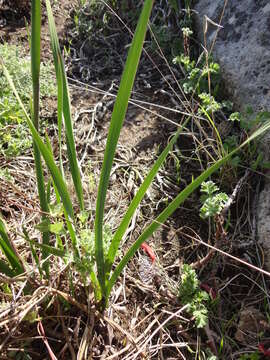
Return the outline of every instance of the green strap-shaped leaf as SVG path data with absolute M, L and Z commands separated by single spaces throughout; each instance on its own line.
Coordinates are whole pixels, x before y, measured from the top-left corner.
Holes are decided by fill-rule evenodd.
M 32 121 L 37 131 L 39 131 L 39 89 L 40 67 L 40 51 L 41 41 L 40 37 L 41 31 L 41 7 L 40 0 L 32 0 L 32 11 L 31 24 L 32 28 L 31 35 L 31 70 L 32 74 L 33 94 L 33 102 Z M 45 187 L 42 165 L 41 156 L 39 149 L 35 142 L 33 142 L 33 146 L 35 163 L 35 167 L 37 182 L 38 191 L 40 203 L 41 210 L 46 213 L 49 211 L 46 194 Z M 43 243 L 48 245 L 50 237 L 49 232 L 42 233 Z M 46 252 L 43 251 L 42 255 L 45 259 L 47 256 Z M 46 271 L 48 275 L 49 273 L 48 264 L 46 264 Z M 42 215 L 43 219 L 46 219 L 46 215 Z
M 113 111 L 108 135 L 101 174 L 98 190 L 96 209 L 95 230 L 95 250 L 98 273 L 98 279 L 103 293 L 105 296 L 105 274 L 103 242 L 103 221 L 105 201 L 110 175 L 117 144 L 125 116 L 138 65 L 147 28 L 147 24 L 151 11 L 153 3 L 153 0 L 146 0 L 143 7 L 133 40 L 128 55 L 127 59 Z
M 184 189 L 162 212 L 144 231 L 133 245 L 129 249 L 114 271 L 112 275 L 107 284 L 107 288 L 106 301 L 107 302 L 109 296 L 112 288 L 122 271 L 129 261 L 134 255 L 144 241 L 145 241 L 155 232 L 179 206 L 185 201 L 187 197 L 195 191 L 201 184 L 204 181 L 230 159 L 232 155 L 233 155 L 243 147 L 248 144 L 253 140 L 260 136 L 270 129 L 270 120 L 256 131 L 243 143 L 241 145 L 226 156 L 219 160 L 206 170 Z
M 65 217 L 68 230 L 74 250 L 77 256 L 79 257 L 79 253 L 77 245 L 77 240 L 76 233 L 74 229 L 73 225 L 70 220 L 66 210 L 64 208 L 64 215 Z M 51 156 L 53 156 L 53 151 L 47 135 L 46 133 L 46 142 L 49 152 L 50 150 Z M 58 203 L 60 202 L 59 196 L 59 193 L 55 184 L 53 180 L 53 186 L 55 190 L 57 204 Z M 64 180 L 63 169 L 61 169 L 61 163 L 60 166 L 60 171 Z
M 34 246 L 46 251 L 48 254 L 56 256 L 62 258 L 63 258 L 68 255 L 67 254 L 65 251 L 49 245 L 41 244 L 35 241 L 28 239 L 29 242 Z
M 135 196 L 129 206 L 127 211 L 118 228 L 111 242 L 110 246 L 105 263 L 106 275 L 107 276 L 111 270 L 112 265 L 114 261 L 119 245 L 127 229 L 132 217 L 134 214 L 139 204 L 147 191 L 158 171 L 161 166 L 165 160 L 168 154 L 171 150 L 183 128 L 189 120 L 189 119 L 179 128 L 166 147 L 160 155 L 149 172 L 147 176 L 139 188 Z
M 7 275 L 5 276 L 13 277 L 17 275 L 19 275 L 11 269 L 7 263 L 1 260 L 0 261 L 0 273 Z
M 43 278 L 43 272 L 40 264 L 40 260 L 34 247 L 31 241 L 28 233 L 25 227 L 23 227 L 23 233 L 26 241 L 27 240 L 29 242 L 30 246 L 30 250 L 32 254 L 32 257 L 36 264 L 37 268 L 38 268 L 41 279 Z M 45 266 L 45 270 L 46 272 L 46 268 Z
M 13 247 L 11 242 L 8 236 L 4 221 L 0 218 L 0 248 L 2 249 L 3 253 L 11 266 L 15 273 L 15 274 L 19 274 L 23 272 L 24 272 L 24 270 L 19 258 L 18 257 L 14 248 Z
M 67 152 L 69 161 L 70 169 L 74 185 L 80 206 L 80 209 L 83 210 L 84 208 L 83 191 L 80 172 L 77 158 L 73 132 L 72 120 L 71 116 L 70 105 L 70 99 L 67 79 L 64 66 L 64 61 L 61 52 L 58 39 L 54 20 L 51 7 L 49 0 L 46 0 L 46 3 L 51 43 L 58 86 L 58 127 L 61 132 L 61 115 L 62 113 L 64 118 L 65 124 L 65 131 L 67 148 Z M 60 143 L 59 145 L 61 151 L 61 137 L 59 133 L 60 138 L 59 139 Z

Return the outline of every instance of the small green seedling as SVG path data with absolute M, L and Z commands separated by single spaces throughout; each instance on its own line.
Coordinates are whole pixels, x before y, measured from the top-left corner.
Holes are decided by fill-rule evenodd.
M 208 67 L 203 58 L 203 60 L 199 63 L 196 63 L 194 59 L 193 61 L 190 56 L 186 54 L 180 54 L 173 59 L 173 64 L 179 64 L 183 69 L 185 73 L 185 79 L 183 82 L 183 89 L 186 94 L 190 94 L 194 93 L 198 95 L 203 94 L 203 100 L 206 102 L 215 104 L 215 108 L 217 101 L 213 97 L 208 94 L 209 90 L 209 86 L 208 79 L 211 74 L 211 85 L 212 93 L 215 95 L 217 91 L 220 80 L 220 68 L 218 64 L 210 60 Z M 185 33 L 187 33 L 189 37 L 191 32 L 188 32 L 187 28 L 184 28 Z M 221 109 L 221 104 L 218 103 L 220 107 Z M 209 97 L 208 99 L 207 94 Z
M 203 182 L 201 185 L 201 191 L 203 194 L 201 197 L 201 201 L 203 205 L 200 210 L 200 215 L 203 219 L 215 217 L 213 216 L 220 214 L 223 209 L 229 198 L 227 194 L 222 192 L 218 192 L 219 190 L 218 185 L 217 187 L 213 181 L 206 181 L 208 182 Z
M 208 313 L 207 304 L 209 303 L 210 299 L 209 295 L 204 291 L 200 289 L 199 285 L 199 281 L 196 272 L 188 264 L 184 264 L 181 270 L 182 271 L 181 276 L 181 282 L 179 287 L 179 291 L 178 295 L 182 304 L 184 305 L 188 305 L 188 312 L 192 314 L 195 319 L 196 327 L 200 328 L 204 327 L 207 323 L 208 319 Z

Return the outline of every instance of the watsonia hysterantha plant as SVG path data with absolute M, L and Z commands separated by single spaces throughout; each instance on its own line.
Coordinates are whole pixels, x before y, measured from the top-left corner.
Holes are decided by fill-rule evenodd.
M 95 264 L 89 264 L 89 274 L 95 293 L 96 298 L 102 310 L 107 306 L 111 290 L 126 265 L 140 247 L 153 233 L 179 206 L 193 192 L 214 172 L 220 168 L 234 153 L 270 128 L 270 122 L 265 123 L 262 127 L 255 132 L 239 147 L 217 161 L 185 188 L 178 195 L 151 224 L 147 226 L 139 237 L 128 250 L 119 262 L 115 263 L 116 255 L 122 239 L 138 206 L 152 182 L 157 173 L 190 117 L 178 129 L 156 161 L 141 185 L 129 206 L 118 228 L 112 238 L 108 251 L 106 251 L 103 242 L 103 227 L 104 209 L 109 180 L 118 140 L 125 116 L 135 77 L 147 29 L 147 26 L 154 0 L 145 0 L 132 43 L 128 55 L 111 119 L 98 190 L 96 206 L 95 229 Z M 33 104 L 31 118 L 27 113 L 20 99 L 12 80 L 2 62 L 4 73 L 25 114 L 26 121 L 33 137 L 38 190 L 42 210 L 48 212 L 50 187 L 45 185 L 41 160 L 42 156 L 50 174 L 57 199 L 63 205 L 66 224 L 74 253 L 77 258 L 81 256 L 78 244 L 78 237 L 74 223 L 75 216 L 73 206 L 64 175 L 61 153 L 62 134 L 62 123 L 64 124 L 65 138 L 71 175 L 81 211 L 84 209 L 83 191 L 82 184 L 75 147 L 70 107 L 70 102 L 67 79 L 64 68 L 64 63 L 58 40 L 50 2 L 46 0 L 49 28 L 57 82 L 58 97 L 57 102 L 58 117 L 59 165 L 55 162 L 49 140 L 41 138 L 38 127 L 39 111 L 39 84 L 40 50 L 41 8 L 40 0 L 32 0 L 32 21 L 31 52 L 33 83 Z M 2 272 L 16 274 L 23 271 L 23 267 L 5 232 L 5 228 L 1 226 L 0 239 L 0 245 L 10 265 L 0 266 Z M 49 231 L 44 231 L 42 244 L 34 244 L 42 249 L 43 261 L 49 254 L 65 257 L 67 250 L 56 248 L 50 244 Z M 49 262 L 45 260 L 44 272 L 49 276 Z M 49 223 L 49 217 L 43 218 Z

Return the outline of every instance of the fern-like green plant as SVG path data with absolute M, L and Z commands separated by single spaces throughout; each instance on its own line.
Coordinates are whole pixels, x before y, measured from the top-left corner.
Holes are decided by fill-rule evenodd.
M 209 295 L 204 291 L 200 289 L 199 285 L 199 281 L 196 272 L 187 264 L 183 264 L 181 271 L 181 280 L 179 288 L 179 292 L 178 295 L 180 300 L 183 305 L 188 305 L 187 311 L 194 316 L 196 325 L 199 329 L 205 326 L 208 320 L 208 313 L 207 304 L 210 300 Z
M 203 194 L 201 197 L 201 201 L 203 204 L 200 210 L 200 215 L 203 219 L 208 218 L 214 217 L 216 215 L 220 214 L 223 209 L 225 205 L 229 199 L 228 195 L 226 193 L 220 192 L 218 186 L 212 181 L 206 181 L 208 182 L 203 182 L 201 185 L 201 191 Z

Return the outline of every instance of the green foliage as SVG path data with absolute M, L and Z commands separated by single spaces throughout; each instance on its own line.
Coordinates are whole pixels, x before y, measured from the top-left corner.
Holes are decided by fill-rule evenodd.
M 10 173 L 9 169 L 7 168 L 0 168 L 0 178 L 4 179 L 10 182 L 14 182 L 14 178 L 13 177 Z
M 182 27 L 182 29 L 181 29 L 184 36 L 186 37 L 190 37 L 193 33 L 193 31 L 188 27 Z
M 126 35 L 122 30 L 122 25 L 113 12 L 115 12 L 128 27 L 133 31 L 136 25 L 140 9 L 136 0 L 123 1 L 107 0 L 106 2 L 94 0 L 81 0 L 76 7 L 73 16 L 76 39 L 84 40 L 88 39 L 94 52 L 100 46 L 100 42 L 107 37 L 112 35 L 112 29 L 120 29 L 113 34 L 114 44 L 114 51 L 121 53 L 124 51 L 124 47 L 129 40 Z M 156 19 L 151 24 L 151 29 L 158 43 L 158 47 L 156 41 L 149 37 L 145 45 L 145 49 L 149 48 L 153 51 L 160 47 L 165 55 L 169 58 L 175 47 L 181 46 L 178 34 L 174 31 L 172 31 L 166 22 L 166 17 L 162 11 L 156 11 L 154 18 Z M 175 11 L 171 13 L 170 18 L 179 16 L 176 10 L 178 8 L 177 0 L 172 0 L 170 5 Z M 112 54 L 108 52 L 108 61 L 110 64 L 115 60 Z
M 240 113 L 238 112 L 233 112 L 235 113 L 231 113 L 229 117 L 229 120 L 232 121 L 239 121 L 240 123 Z
M 186 72 L 189 73 L 195 68 L 195 60 L 191 61 L 189 56 L 183 55 L 185 54 L 181 54 L 177 56 L 171 61 L 175 64 L 183 65 Z M 198 70 L 199 72 L 199 69 Z
M 233 135 L 226 137 L 226 138 L 223 144 L 225 151 L 228 153 L 234 149 L 238 146 L 239 140 L 238 136 L 234 135 Z
M 212 114 L 222 111 L 228 119 L 228 121 L 234 122 L 244 133 L 249 134 L 269 120 L 270 113 L 265 111 L 255 114 L 249 106 L 244 113 L 232 112 L 233 104 L 229 101 L 217 101 L 217 97 L 221 95 L 219 91 L 221 77 L 220 76 L 220 67 L 211 57 L 207 58 L 204 53 L 199 57 L 197 63 L 190 53 L 190 49 L 185 48 L 184 53 L 181 53 L 173 59 L 173 63 L 179 65 L 186 79 L 182 80 L 183 91 L 187 94 L 197 95 L 199 106 L 197 111 L 198 115 L 206 117 L 216 134 L 219 148 L 219 154 L 227 154 L 236 149 L 240 142 L 240 137 L 234 134 L 222 139 L 219 133 Z M 245 166 L 250 166 L 255 171 L 261 168 L 269 169 L 269 163 L 263 161 L 263 157 L 261 153 L 258 149 L 258 142 L 249 145 L 248 150 L 232 157 L 229 162 L 232 168 L 237 168 L 241 164 Z M 211 216 L 220 209 L 220 205 L 225 202 L 225 196 L 222 194 L 207 200 L 205 205 L 202 209 L 201 216 Z M 189 37 L 192 31 L 188 23 L 183 24 L 182 31 L 184 39 Z M 187 12 L 190 6 L 190 2 L 188 0 L 185 5 Z M 211 212 L 207 214 L 207 208 L 209 211 L 212 204 Z M 191 20 L 188 16 L 186 20 Z
M 109 35 L 112 27 L 113 29 L 120 25 L 114 14 L 110 11 L 109 7 L 111 7 L 121 18 L 124 22 L 130 25 L 136 25 L 136 22 L 139 15 L 139 9 L 136 5 L 135 1 L 123 2 L 112 0 L 107 0 L 108 7 L 104 2 L 96 0 L 80 0 L 77 6 L 76 6 L 73 18 L 77 35 L 80 39 L 88 39 L 93 41 L 101 35 L 105 37 Z
M 208 182 L 203 182 L 201 186 L 201 192 L 204 194 L 201 196 L 201 200 L 203 204 L 203 205 L 200 210 L 200 215 L 203 219 L 212 217 L 220 213 L 229 199 L 228 195 L 222 192 L 216 193 L 220 190 L 219 189 L 215 184 L 213 181 L 206 181 Z
M 244 354 L 240 356 L 238 360 L 260 360 L 261 358 L 261 356 L 258 351 L 255 352 L 247 354 Z
M 8 262 L 8 264 L 4 262 L 0 261 L 0 272 L 1 272 L 9 276 L 21 274 L 24 270 L 21 261 L 16 252 L 10 239 L 9 238 L 7 231 L 6 226 L 3 220 L 0 217 L 0 248 L 2 252 L 5 256 Z
M 247 131 L 254 131 L 255 128 L 264 123 L 269 120 L 270 112 L 266 111 L 262 111 L 256 114 L 251 107 L 247 107 L 245 111 L 241 113 L 236 113 L 238 118 L 238 120 L 240 124 L 240 128 Z
M 198 95 L 202 102 L 202 105 L 201 105 L 208 114 L 214 113 L 215 112 L 221 109 L 221 104 L 216 101 L 215 98 L 207 93 L 204 92 Z M 203 110 L 202 112 L 200 108 L 198 112 L 201 115 L 203 115 Z
M 48 220 L 50 219 L 46 219 L 42 221 L 42 222 L 35 226 L 35 228 L 44 233 L 45 232 L 51 232 L 52 234 L 59 235 L 63 233 L 64 231 L 64 225 L 63 221 L 52 223 Z
M 207 181 L 209 182 L 203 182 L 201 186 L 201 192 L 205 193 L 207 197 L 213 196 L 215 192 L 219 190 L 218 186 L 212 181 Z
M 199 106 L 197 111 L 198 115 L 206 117 L 213 128 L 218 139 L 219 147 L 219 154 L 224 154 L 229 153 L 239 146 L 240 140 L 240 136 L 230 135 L 226 138 L 221 140 L 215 121 L 213 114 L 222 111 L 229 121 L 234 122 L 241 130 L 247 134 L 252 133 L 255 129 L 264 124 L 270 117 L 270 113 L 265 111 L 255 114 L 249 106 L 243 113 L 233 112 L 233 104 L 229 101 L 223 101 L 217 100 L 221 95 L 219 90 L 221 78 L 220 73 L 220 65 L 213 61 L 213 57 L 207 57 L 204 53 L 199 56 L 197 62 L 194 57 L 193 52 L 190 48 L 189 38 L 192 34 L 192 20 L 190 10 L 191 0 L 185 0 L 185 17 L 182 23 L 183 42 L 188 41 L 181 53 L 173 59 L 173 63 L 179 66 L 184 74 L 184 80 L 180 80 L 184 91 L 187 94 L 197 95 Z M 264 168 L 268 169 L 270 167 L 269 163 L 263 161 L 263 158 L 258 150 L 258 142 L 249 145 L 247 152 L 242 152 L 238 155 L 234 155 L 229 161 L 231 167 L 236 168 L 241 164 L 245 166 L 251 166 L 253 170 L 258 170 L 258 168 Z M 222 197 L 214 199 L 222 203 Z
M 148 239 L 168 218 L 204 181 L 229 160 L 231 156 L 244 146 L 270 128 L 270 122 L 267 122 L 231 153 L 221 158 L 208 168 L 181 191 L 176 197 L 142 233 L 130 247 L 117 265 L 113 267 L 120 244 L 134 214 L 152 182 L 188 121 L 189 117 L 178 129 L 152 167 L 142 183 L 130 204 L 118 228 L 113 236 L 104 224 L 104 218 L 105 204 L 110 175 L 119 138 L 135 78 L 144 41 L 148 22 L 153 4 L 153 0 L 145 0 L 133 40 L 128 55 L 115 103 L 110 124 L 98 190 L 96 206 L 94 236 L 91 229 L 87 229 L 87 215 L 84 211 L 84 204 L 80 172 L 76 152 L 72 124 L 68 86 L 64 64 L 57 36 L 51 8 L 49 0 L 46 1 L 53 56 L 57 81 L 58 97 L 58 128 L 60 134 L 63 120 L 65 124 L 65 131 L 69 165 L 81 212 L 79 219 L 81 223 L 77 224 L 73 204 L 60 161 L 59 165 L 55 162 L 52 151 L 52 147 L 48 138 L 43 140 L 36 125 L 38 121 L 37 90 L 39 72 L 40 40 L 37 35 L 41 25 L 38 19 L 39 15 L 33 10 L 32 25 L 32 44 L 33 99 L 34 106 L 31 120 L 7 69 L 2 62 L 2 67 L 7 80 L 23 112 L 34 141 L 38 186 L 39 190 L 43 187 L 47 191 L 39 191 L 40 202 L 44 201 L 49 210 L 50 191 L 52 183 L 57 200 L 56 213 L 63 211 L 64 224 L 56 218 L 53 224 L 43 217 L 41 231 L 43 235 L 53 233 L 56 240 L 54 246 L 49 245 L 43 238 L 43 243 L 36 243 L 29 239 L 30 244 L 43 250 L 43 260 L 46 253 L 70 259 L 89 274 L 101 311 L 107 306 L 111 290 L 127 264 L 144 241 Z M 196 319 L 197 326 L 201 327 L 205 324 L 207 317 L 207 310 L 205 304 L 208 295 L 199 290 L 196 275 L 191 269 L 184 268 L 180 294 L 187 300 L 184 289 L 193 296 L 191 302 L 189 298 L 189 308 Z M 43 170 L 40 156 L 42 156 L 51 177 L 46 187 L 42 177 Z M 32 9 L 37 10 L 40 4 L 39 0 L 32 0 Z M 61 159 L 61 138 L 59 134 L 59 150 Z M 62 233 L 66 243 L 62 245 Z M 191 279 L 192 289 L 187 285 Z
M 164 22 L 162 23 L 164 24 L 153 24 L 152 23 L 151 28 L 157 41 L 159 46 L 162 49 L 163 53 L 168 54 L 171 52 L 171 47 L 175 37 L 169 30 L 168 32 L 168 28 Z M 151 44 L 152 49 L 155 50 L 157 49 L 157 45 L 155 41 L 152 41 Z
M 97 28 L 102 29 L 106 24 L 108 20 L 108 10 L 106 6 L 102 2 L 94 0 L 88 1 L 90 0 L 81 0 L 79 3 L 77 8 L 74 14 L 74 21 L 76 29 L 79 35 L 85 38 L 89 38 L 91 39 Z
M 199 329 L 205 326 L 208 320 L 208 315 L 207 304 L 210 300 L 209 295 L 204 291 L 199 288 L 199 281 L 197 277 L 196 272 L 187 264 L 183 264 L 181 271 L 182 271 L 181 276 L 181 282 L 179 287 L 179 291 L 178 295 L 182 304 L 184 305 L 188 305 L 188 312 L 194 316 L 196 325 Z
M 62 237 L 68 241 L 69 237 L 69 231 L 65 226 L 63 221 L 59 220 L 63 217 L 63 208 L 58 205 L 50 207 L 52 208 L 51 214 L 55 221 L 52 222 L 46 219 L 34 227 L 43 233 L 48 232 L 56 236 L 57 247 L 53 248 L 38 244 L 28 237 L 27 240 L 31 245 L 48 251 L 48 253 L 63 258 L 66 264 L 73 264 L 75 268 L 80 274 L 86 284 L 89 280 L 89 276 L 95 267 L 96 262 L 95 253 L 95 233 L 90 229 L 88 224 L 89 212 L 85 211 L 80 212 L 77 216 L 76 228 L 77 234 L 77 246 L 78 252 L 73 252 L 71 247 L 67 247 L 65 251 L 61 239 Z M 103 242 L 105 255 L 106 253 L 107 255 L 113 236 L 111 229 L 109 225 L 105 224 L 103 227 Z
M 6 65 L 8 70 L 14 81 L 17 90 L 22 100 L 26 103 L 31 99 L 32 89 L 31 64 L 30 58 L 28 54 L 23 55 L 25 50 L 19 45 L 14 45 L 5 43 L 0 45 L 0 55 Z M 40 94 L 41 98 L 52 95 L 56 95 L 55 86 L 55 81 L 53 75 L 53 69 L 50 63 L 45 64 L 41 63 L 40 72 Z M 8 99 L 15 103 L 17 102 L 10 90 L 8 83 L 5 77 L 1 73 L 0 82 L 0 87 L 1 95 L 9 95 Z M 19 104 L 17 104 L 17 108 L 20 112 L 22 111 L 19 106 Z
M 38 133 L 40 126 L 40 116 L 39 112 L 40 108 L 40 74 L 41 54 L 40 56 L 41 48 L 41 4 L 39 0 L 33 0 L 31 8 L 31 24 L 32 28 L 30 45 L 31 65 L 32 87 L 32 94 L 33 98 L 31 104 L 31 118 L 34 128 Z M 33 152 L 35 164 L 35 168 L 40 207 L 43 213 L 42 218 L 43 221 L 48 221 L 47 214 L 49 210 L 45 187 L 44 174 L 40 150 L 36 141 L 33 141 Z M 49 245 L 50 237 L 50 231 L 46 231 L 42 233 L 42 245 Z M 47 277 L 49 277 L 49 266 L 48 262 L 44 262 L 43 267 L 46 273 Z M 47 251 L 43 249 L 41 258 L 46 259 L 48 255 Z
M 80 256 L 75 256 L 73 259 L 76 268 L 82 276 L 85 282 L 89 280 L 89 276 L 93 270 L 95 266 L 96 261 L 95 254 L 95 233 L 88 228 L 87 226 L 83 226 L 78 232 L 79 233 L 78 238 L 78 245 Z M 105 224 L 103 227 L 103 243 L 104 253 L 107 254 L 110 246 L 113 235 L 111 229 L 109 225 Z
M 211 76 L 211 88 L 213 93 L 217 92 L 218 85 L 220 81 L 220 68 L 218 64 L 210 60 L 208 67 L 204 57 L 200 62 L 196 64 L 195 60 L 191 60 L 190 56 L 184 54 L 180 54 L 173 59 L 173 63 L 182 66 L 185 72 L 185 79 L 182 83 L 184 92 L 187 94 L 195 93 L 199 96 L 202 92 L 207 94 L 209 90 L 208 77 L 209 73 Z M 187 33 L 187 37 L 191 35 L 191 29 L 184 27 L 184 33 Z
M 173 10 L 177 13 L 178 13 L 180 9 L 179 8 L 178 1 L 176 0 L 169 0 L 169 3 Z
M 199 287 L 199 281 L 196 274 L 195 270 L 192 269 L 189 265 L 185 264 L 184 264 L 182 268 L 181 283 L 179 291 L 179 295 L 183 303 L 186 304 L 190 301 L 191 298 L 198 289 Z
M 18 125 L 4 126 L 0 126 L 0 139 L 1 137 L 0 146 L 0 152 L 8 157 L 16 156 L 25 153 L 25 151 L 31 147 L 32 141 L 29 132 L 24 124 L 16 124 Z M 16 122 L 20 119 L 15 119 Z
M 0 72 L 0 153 L 9 156 L 15 156 L 24 153 L 32 144 L 30 133 L 25 125 L 24 114 L 20 106 L 8 84 L 6 77 Z M 25 106 L 29 110 L 30 105 L 32 90 L 31 63 L 29 56 L 23 56 L 23 47 L 5 43 L 0 45 L 0 56 L 6 65 L 9 72 L 13 79 L 17 90 Z M 40 94 L 42 99 L 46 96 L 51 96 L 56 94 L 55 89 L 55 84 L 52 73 L 52 68 L 50 64 L 41 64 L 40 81 Z
M 236 122 L 240 129 L 246 133 L 250 133 L 256 130 L 260 126 L 266 123 L 269 118 L 270 114 L 269 112 L 265 111 L 254 114 L 253 109 L 249 107 L 241 113 L 237 112 L 231 113 L 228 119 L 230 121 Z M 241 164 L 246 163 L 255 171 L 259 169 L 269 169 L 269 163 L 264 161 L 262 153 L 259 148 L 259 141 L 249 145 L 248 151 L 242 152 L 238 155 L 234 156 L 230 161 L 230 163 L 233 167 L 237 167 Z M 240 140 L 240 136 L 235 134 L 229 136 L 225 138 L 223 145 L 225 150 L 227 154 L 234 149 L 239 145 Z

